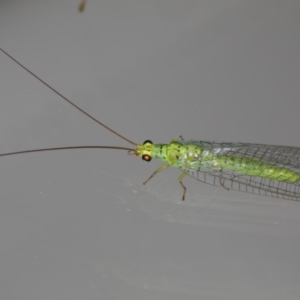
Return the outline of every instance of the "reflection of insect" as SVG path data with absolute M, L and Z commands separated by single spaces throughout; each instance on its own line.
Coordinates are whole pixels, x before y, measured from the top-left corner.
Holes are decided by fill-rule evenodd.
M 79 12 L 83 12 L 85 8 L 86 4 L 86 0 L 82 0 L 79 4 L 78 6 L 78 10 Z
M 221 186 L 226 189 L 230 189 L 286 199 L 300 201 L 300 148 L 296 147 L 243 143 L 222 143 L 190 140 L 186 141 L 182 138 L 178 140 L 173 140 L 168 144 L 154 144 L 147 139 L 143 144 L 137 144 L 126 138 L 94 118 L 58 92 L 22 65 L 1 48 L 0 50 L 45 85 L 74 107 L 99 124 L 114 134 L 136 147 L 134 148 L 120 147 L 114 146 L 78 146 L 36 149 L 0 154 L 0 156 L 5 156 L 26 153 L 57 150 L 92 148 L 98 148 L 125 150 L 131 155 L 137 156 L 148 162 L 153 158 L 163 161 L 165 164 L 156 170 L 144 183 L 145 184 L 159 172 L 169 167 L 173 167 L 181 169 L 183 173 L 179 176 L 178 180 L 183 189 L 182 201 L 185 197 L 186 188 L 182 182 L 184 177 L 188 175 L 202 182 L 217 186 Z

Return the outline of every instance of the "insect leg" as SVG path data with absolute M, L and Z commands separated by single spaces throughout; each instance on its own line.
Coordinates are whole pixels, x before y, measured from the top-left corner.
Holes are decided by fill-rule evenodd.
M 171 166 L 168 164 L 165 165 L 161 166 L 161 167 L 154 171 L 151 175 L 147 180 L 143 182 L 144 185 L 148 183 L 147 182 L 151 179 L 158 173 L 164 170 L 169 167 Z
M 224 184 L 224 180 L 222 183 L 222 177 L 223 179 L 222 175 L 222 171 L 221 169 L 219 176 L 219 182 L 221 186 L 225 189 L 229 191 L 231 189 L 227 188 Z
M 186 188 L 183 183 L 182 180 L 183 182 L 183 178 L 188 174 L 184 172 L 179 176 L 178 180 L 183 189 L 183 193 L 182 200 L 183 201 L 185 200 Z
M 180 135 L 179 137 L 183 142 L 184 140 L 184 139 L 182 135 Z

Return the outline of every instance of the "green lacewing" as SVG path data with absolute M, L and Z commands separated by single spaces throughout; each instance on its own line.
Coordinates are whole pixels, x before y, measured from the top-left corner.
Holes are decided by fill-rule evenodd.
M 264 144 L 240 143 L 220 142 L 195 140 L 174 139 L 170 143 L 162 144 L 155 144 L 151 141 L 147 140 L 142 144 L 135 143 L 112 129 L 95 118 L 68 99 L 24 66 L 0 47 L 1 52 L 3 53 L 46 86 L 75 108 L 100 125 L 133 146 L 132 148 L 127 147 L 94 145 L 34 149 L 0 154 L 0 156 L 5 156 L 36 152 L 46 151 L 80 149 L 113 149 L 127 151 L 128 155 L 133 155 L 139 157 L 148 162 L 153 158 L 165 162 L 162 166 L 153 172 L 149 178 L 142 183 L 145 184 L 158 173 L 170 167 L 178 168 L 182 172 L 178 179 L 179 183 L 183 189 L 182 200 L 185 200 L 186 188 L 182 181 L 187 175 L 201 182 L 215 186 L 220 186 L 228 190 L 233 190 L 279 198 L 300 201 L 300 147 L 268 145 Z

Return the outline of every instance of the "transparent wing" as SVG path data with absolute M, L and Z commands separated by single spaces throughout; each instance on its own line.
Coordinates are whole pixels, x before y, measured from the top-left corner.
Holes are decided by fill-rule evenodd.
M 208 163 L 204 166 L 200 163 L 187 168 L 187 166 L 183 164 L 182 170 L 190 176 L 200 181 L 205 183 L 238 191 L 274 197 L 298 201 L 300 201 L 300 182 L 294 183 L 278 181 L 255 176 L 245 175 L 238 172 L 222 168 L 216 168 Z M 296 147 L 279 146 L 259 144 L 237 143 L 224 143 L 210 142 L 188 141 L 178 141 L 184 144 L 193 144 L 203 148 L 208 152 L 216 155 L 220 154 L 227 157 L 237 157 L 253 159 L 254 158 L 266 163 L 279 167 L 286 168 L 300 174 L 300 148 Z

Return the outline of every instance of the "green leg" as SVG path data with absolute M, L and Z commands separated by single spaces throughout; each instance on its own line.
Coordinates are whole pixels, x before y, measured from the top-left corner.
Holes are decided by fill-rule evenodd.
M 158 173 L 166 169 L 171 166 L 168 164 L 162 166 L 161 167 L 154 171 L 151 175 L 147 180 L 143 182 L 144 185 Z M 182 187 L 183 188 L 183 192 L 182 201 L 184 201 L 185 200 L 186 188 L 183 183 L 183 179 L 187 174 L 184 172 L 179 176 L 178 181 Z
M 150 177 L 145 181 L 143 183 L 144 185 L 148 183 L 147 182 L 151 179 L 158 173 L 168 168 L 169 167 L 171 166 L 168 164 L 165 165 L 161 166 L 161 167 L 154 171 Z
M 183 201 L 185 200 L 186 188 L 183 183 L 182 180 L 183 182 L 183 178 L 188 174 L 184 172 L 179 176 L 178 180 L 183 189 L 183 193 L 182 200 Z

